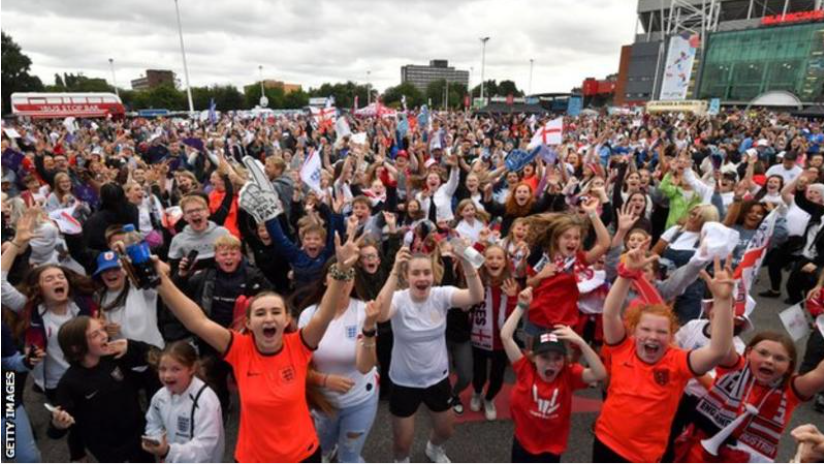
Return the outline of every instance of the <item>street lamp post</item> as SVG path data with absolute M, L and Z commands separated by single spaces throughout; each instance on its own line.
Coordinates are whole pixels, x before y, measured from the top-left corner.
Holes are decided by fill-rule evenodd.
M 370 80 L 371 70 L 367 70 L 367 99 L 367 106 L 368 108 L 371 104 L 371 84 Z
M 483 105 L 484 99 L 484 87 L 485 81 L 484 83 L 485 76 L 484 78 L 485 72 L 485 52 L 486 44 L 490 37 L 484 37 L 480 39 L 482 43 L 482 52 L 481 75 L 481 79 L 480 98 Z
M 117 96 L 119 99 L 119 88 L 118 90 L 116 79 L 114 66 L 114 62 L 113 58 L 109 58 L 108 60 L 109 62 L 112 75 L 112 80 L 114 89 Z
M 529 85 L 529 89 L 528 91 L 529 95 L 532 95 L 532 89 L 533 75 L 534 59 L 530 59 L 530 64 Z
M 260 106 L 263 107 L 267 107 L 268 105 L 268 99 L 265 94 L 263 78 L 262 69 L 262 65 L 259 65 L 260 85 L 261 96 L 260 101 Z
M 182 56 L 184 71 L 184 75 L 187 89 L 187 93 L 189 109 L 190 114 L 194 114 L 194 109 L 188 70 L 184 43 L 179 9 L 178 0 L 174 0 L 175 2 L 176 15 L 179 34 L 180 44 Z

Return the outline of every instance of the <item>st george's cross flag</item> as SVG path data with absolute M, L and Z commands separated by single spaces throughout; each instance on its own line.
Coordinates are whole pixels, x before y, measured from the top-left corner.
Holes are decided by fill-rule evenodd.
M 529 150 L 538 146 L 561 145 L 563 138 L 563 118 L 559 117 L 548 122 L 536 131 L 528 146 Z

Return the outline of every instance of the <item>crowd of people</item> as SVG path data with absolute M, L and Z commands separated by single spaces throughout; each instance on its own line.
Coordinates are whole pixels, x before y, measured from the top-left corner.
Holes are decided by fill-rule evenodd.
M 72 461 L 90 456 L 101 462 L 215 462 L 223 460 L 227 415 L 239 409 L 239 431 L 231 456 L 238 462 L 363 462 L 363 446 L 375 425 L 380 400 L 389 402 L 394 461 L 410 462 L 417 414 L 425 406 L 433 423 L 424 451 L 432 462 L 449 462 L 448 442 L 465 407 L 497 421 L 497 401 L 505 390 L 513 423 L 512 462 L 559 462 L 569 445 L 574 390 L 597 389 L 604 402 L 593 428 L 592 459 L 596 462 L 773 462 L 796 407 L 807 400 L 824 413 L 824 337 L 814 327 L 802 354 L 787 334 L 753 326 L 752 280 L 763 260 L 771 285 L 759 298 L 784 298 L 818 318 L 824 305 L 824 135 L 821 122 L 760 110 L 728 110 L 716 115 L 638 114 L 565 117 L 562 143 L 546 147 L 532 139 L 549 119 L 517 114 L 487 116 L 420 109 L 391 117 L 320 119 L 307 115 L 241 117 L 230 112 L 213 121 L 170 119 L 7 121 L 2 140 L 2 247 L 3 373 L 17 388 L 4 398 L 4 421 L 15 425 L 14 456 L 20 462 L 39 462 L 38 441 L 64 438 Z M 47 437 L 34 437 L 21 396 L 32 387 L 52 413 Z M 804 461 L 824 459 L 824 435 L 812 424 L 792 431 Z M 139 264 L 129 247 L 149 247 L 152 264 Z M 508 368 L 515 385 L 503 390 Z M 470 401 L 464 405 L 460 395 L 471 387 Z

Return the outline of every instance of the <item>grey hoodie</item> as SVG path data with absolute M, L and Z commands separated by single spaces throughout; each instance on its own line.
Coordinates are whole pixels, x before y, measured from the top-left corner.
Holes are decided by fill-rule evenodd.
M 685 265 L 678 268 L 673 272 L 664 280 L 655 280 L 651 282 L 665 302 L 671 302 L 685 291 L 687 287 L 697 280 L 702 270 L 710 263 L 694 257 Z M 623 249 L 622 245 L 610 248 L 605 259 L 605 268 L 607 275 L 606 280 L 613 283 L 617 276 L 617 269 Z M 638 296 L 631 287 L 624 303 L 632 301 Z
M 195 232 L 189 224 L 184 228 L 182 232 L 176 235 L 172 239 L 168 256 L 170 260 L 178 260 L 188 255 L 189 252 L 196 249 L 198 252 L 198 259 L 210 259 L 214 257 L 214 243 L 219 237 L 230 234 L 228 230 L 222 226 L 220 226 L 209 220 L 206 230 L 201 233 Z

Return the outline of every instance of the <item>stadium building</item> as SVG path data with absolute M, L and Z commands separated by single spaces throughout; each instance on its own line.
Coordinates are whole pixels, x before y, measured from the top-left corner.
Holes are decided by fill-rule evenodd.
M 768 106 L 806 106 L 822 103 L 824 96 L 824 0 L 638 0 L 635 43 L 622 47 L 615 99 L 616 105 L 639 105 L 651 100 L 682 100 L 719 98 L 724 105 L 745 105 L 755 102 Z

